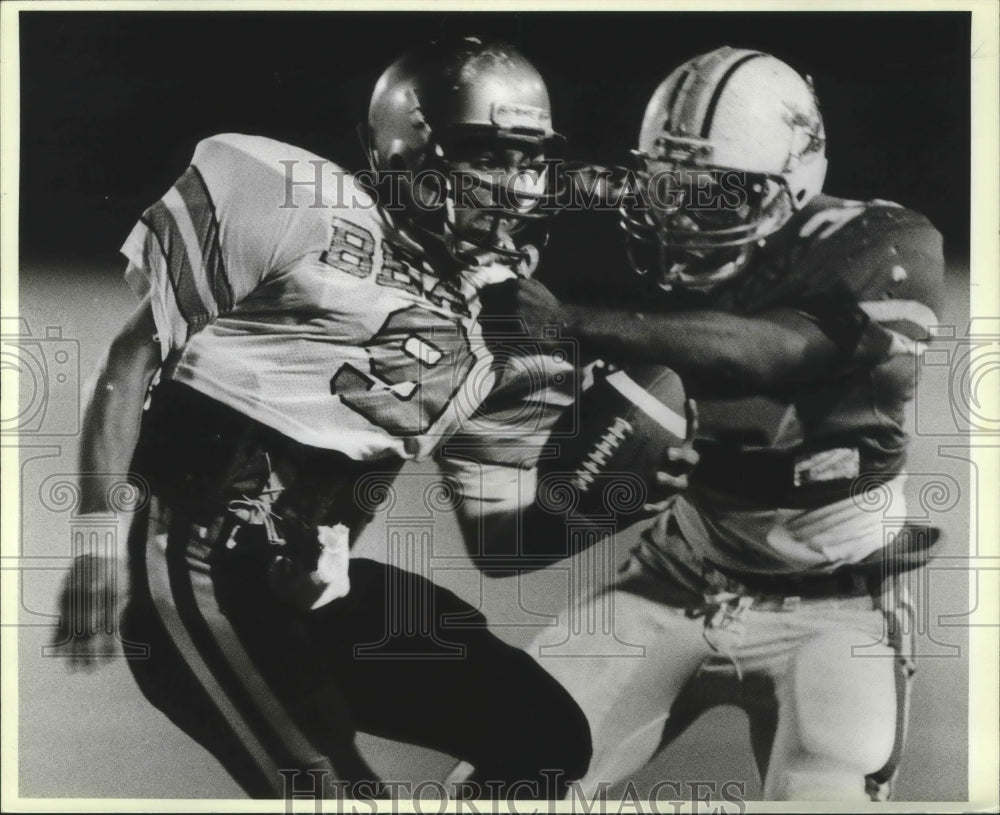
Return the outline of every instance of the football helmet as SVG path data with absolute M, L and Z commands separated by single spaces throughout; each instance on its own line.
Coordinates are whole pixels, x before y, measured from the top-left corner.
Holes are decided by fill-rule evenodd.
M 426 248 L 445 247 L 451 257 L 463 264 L 479 264 L 501 258 L 537 261 L 537 245 L 545 241 L 544 230 L 534 235 L 523 227 L 557 212 L 546 158 L 562 155 L 563 138 L 553 130 L 549 95 L 542 77 L 529 61 L 511 45 L 466 37 L 456 40 L 430 43 L 404 54 L 384 72 L 374 88 L 362 137 L 377 184 L 391 183 L 399 205 L 388 214 L 406 234 Z
M 635 194 L 624 197 L 620 215 L 632 267 L 642 274 L 655 273 L 660 286 L 706 290 L 738 273 L 747 263 L 753 247 L 777 230 L 821 191 L 826 172 L 825 135 L 821 114 L 811 83 L 779 59 L 758 51 L 736 49 L 726 46 L 690 60 L 671 73 L 656 90 L 648 104 L 640 132 L 638 150 L 633 150 Z

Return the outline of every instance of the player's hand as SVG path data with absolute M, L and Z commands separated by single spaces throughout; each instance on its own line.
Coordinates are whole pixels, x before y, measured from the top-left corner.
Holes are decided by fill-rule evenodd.
M 485 287 L 480 294 L 483 306 L 480 319 L 519 319 L 524 334 L 533 339 L 557 338 L 558 332 L 565 324 L 565 316 L 563 304 L 539 281 L 532 279 L 513 279 Z M 556 336 L 552 336 L 552 328 L 557 329 Z
M 658 513 L 667 508 L 670 497 L 676 493 L 687 489 L 689 473 L 696 467 L 701 457 L 694 448 L 694 443 L 698 430 L 698 414 L 697 405 L 694 399 L 688 398 L 685 402 L 686 426 L 686 436 L 681 446 L 668 448 L 665 469 L 656 473 L 657 486 L 662 489 L 662 498 L 658 501 L 645 504 L 643 508 L 645 512 Z
M 127 568 L 125 562 L 113 557 L 88 554 L 76 557 L 61 589 L 59 600 L 60 621 L 53 638 L 52 647 L 67 658 L 67 665 L 72 670 L 89 670 L 121 653 L 119 633 L 119 621 L 127 596 Z

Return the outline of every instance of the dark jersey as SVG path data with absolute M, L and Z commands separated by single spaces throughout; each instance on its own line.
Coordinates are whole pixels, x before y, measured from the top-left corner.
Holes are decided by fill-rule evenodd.
M 937 321 L 943 295 L 942 237 L 923 215 L 885 201 L 858 202 L 820 195 L 755 251 L 743 273 L 706 294 L 681 290 L 665 292 L 628 270 L 620 230 L 606 214 L 588 214 L 587 230 L 566 221 L 556 228 L 540 274 L 557 295 L 574 302 L 587 290 L 586 303 L 647 311 L 717 310 L 745 316 L 761 316 L 775 310 L 794 310 L 812 320 L 841 350 L 840 361 L 802 384 L 737 398 L 721 397 L 720 380 L 707 370 L 701 380 L 684 382 L 699 404 L 702 461 L 692 480 L 760 503 L 812 501 L 828 487 L 842 492 L 862 472 L 888 476 L 901 470 L 905 457 L 904 409 L 913 394 L 921 348 Z M 891 343 L 906 353 L 886 354 Z
M 756 251 L 746 271 L 713 291 L 702 306 L 747 316 L 761 316 L 775 310 L 794 310 L 810 320 L 840 348 L 840 360 L 804 384 L 791 384 L 772 393 L 733 399 L 700 397 L 703 466 L 694 477 L 730 491 L 756 497 L 757 488 L 785 494 L 847 483 L 861 474 L 892 475 L 903 468 L 907 437 L 904 427 L 904 408 L 913 395 L 921 350 L 937 325 L 943 296 L 942 237 L 922 215 L 886 201 L 860 202 L 819 196 Z M 664 307 L 671 308 L 670 293 L 664 294 Z

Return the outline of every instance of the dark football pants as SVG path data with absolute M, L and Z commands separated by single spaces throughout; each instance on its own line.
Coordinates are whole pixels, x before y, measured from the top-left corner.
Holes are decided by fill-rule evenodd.
M 305 449 L 181 386 L 159 387 L 146 423 L 136 467 L 152 481 L 154 494 L 148 530 L 137 521 L 132 538 L 132 598 L 124 619 L 124 639 L 149 646 L 147 659 L 130 659 L 130 668 L 148 700 L 213 754 L 252 797 L 283 797 L 293 771 L 327 771 L 295 778 L 295 790 L 312 788 L 314 778 L 360 782 L 375 777 L 353 745 L 356 730 L 428 747 L 472 763 L 496 795 L 515 797 L 559 796 L 563 790 L 551 780 L 579 778 L 589 762 L 590 738 L 585 717 L 563 688 L 522 651 L 507 645 L 487 631 L 485 619 L 459 597 L 419 576 L 373 560 L 351 559 L 349 595 L 312 612 L 300 612 L 272 597 L 265 573 L 273 551 L 262 543 L 227 547 L 194 534 L 220 514 L 220 484 L 242 469 L 239 457 L 264 448 L 273 463 L 291 460 L 313 476 L 339 468 L 343 474 L 322 491 L 343 504 L 363 467 L 330 452 Z M 339 510 L 312 494 L 297 504 L 348 518 L 354 540 L 366 521 L 353 502 Z M 308 477 L 301 484 L 322 487 L 324 479 Z M 354 787 L 353 794 L 372 794 L 374 786 Z M 462 627 L 449 627 L 448 618 L 462 617 Z

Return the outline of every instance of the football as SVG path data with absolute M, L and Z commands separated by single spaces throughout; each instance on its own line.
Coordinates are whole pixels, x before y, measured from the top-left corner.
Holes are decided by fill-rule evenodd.
M 663 488 L 656 485 L 656 473 L 664 468 L 668 448 L 683 445 L 687 429 L 685 414 L 685 391 L 679 376 L 667 366 L 632 366 L 609 373 L 599 372 L 594 385 L 585 391 L 574 408 L 563 415 L 550 436 L 550 447 L 556 453 L 539 461 L 537 499 L 540 506 L 553 512 L 568 512 L 571 519 L 590 520 L 604 527 L 622 528 L 643 515 L 644 503 L 662 499 Z

